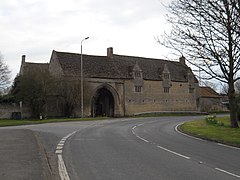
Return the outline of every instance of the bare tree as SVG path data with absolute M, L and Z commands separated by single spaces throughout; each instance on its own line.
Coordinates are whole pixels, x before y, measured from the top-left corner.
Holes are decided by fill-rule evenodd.
M 10 72 L 7 65 L 3 62 L 3 57 L 0 52 L 0 90 L 3 90 L 4 89 L 9 85 L 10 81 Z
M 190 64 L 195 66 L 205 74 L 202 78 L 207 80 L 216 79 L 228 85 L 228 93 L 230 109 L 231 128 L 238 128 L 237 117 L 236 115 L 237 107 L 235 99 L 236 97 L 234 83 L 240 79 L 238 72 L 240 69 L 240 0 L 174 0 L 169 6 L 170 15 L 168 16 L 168 20 L 172 25 L 172 31 L 168 34 L 164 34 L 164 41 L 159 40 L 159 42 L 165 46 L 173 49 L 185 56 L 187 60 Z

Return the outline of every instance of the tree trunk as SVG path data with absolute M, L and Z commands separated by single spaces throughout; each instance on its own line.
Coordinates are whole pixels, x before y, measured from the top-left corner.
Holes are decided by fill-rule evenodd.
M 233 82 L 232 84 L 229 84 L 229 89 L 228 94 L 229 100 L 230 112 L 230 116 L 231 128 L 239 128 L 237 120 L 237 107 L 234 88 Z

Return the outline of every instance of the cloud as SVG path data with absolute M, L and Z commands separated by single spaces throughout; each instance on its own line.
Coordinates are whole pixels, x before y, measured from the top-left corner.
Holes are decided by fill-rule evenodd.
M 105 55 L 106 48 L 110 46 L 114 46 L 114 51 L 119 54 L 136 55 L 150 57 L 160 57 L 162 51 L 153 38 L 164 30 L 165 22 L 164 15 L 166 11 L 160 2 L 167 2 L 171 0 L 148 0 L 122 0 L 120 1 L 108 0 L 22 0 L 9 0 L 0 2 L 0 22 L 1 26 L 0 33 L 0 49 L 6 60 L 15 75 L 19 71 L 21 59 L 20 58 L 22 54 L 27 54 L 27 61 L 44 62 L 48 62 L 53 49 L 62 51 L 79 52 L 81 39 L 90 35 L 90 39 L 84 43 L 84 52 L 90 54 L 101 55 Z

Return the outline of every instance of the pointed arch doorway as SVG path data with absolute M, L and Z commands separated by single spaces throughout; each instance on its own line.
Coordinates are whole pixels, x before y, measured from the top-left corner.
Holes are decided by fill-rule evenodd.
M 93 98 L 92 107 L 92 115 L 93 117 L 100 116 L 104 116 L 113 117 L 114 115 L 114 98 L 111 92 L 107 89 L 103 87 L 98 90 Z

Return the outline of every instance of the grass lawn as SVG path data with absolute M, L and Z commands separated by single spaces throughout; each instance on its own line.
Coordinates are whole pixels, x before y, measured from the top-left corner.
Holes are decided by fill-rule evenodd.
M 109 119 L 106 117 L 98 117 L 94 118 L 63 118 L 49 119 L 45 119 L 41 120 L 37 119 L 33 119 L 25 120 L 26 119 L 20 120 L 3 119 L 0 119 L 0 127 L 7 126 L 14 126 L 23 125 L 40 124 L 47 123 L 60 122 L 77 121 L 89 121 L 100 120 Z
M 205 119 L 187 122 L 180 126 L 179 125 L 179 130 L 188 134 L 205 139 L 206 139 L 221 143 L 238 147 L 240 147 L 240 128 L 236 129 L 230 128 L 230 124 L 229 117 L 220 117 L 215 119 L 219 122 L 216 124 L 211 124 L 207 123 Z M 223 125 L 218 125 L 221 124 Z

